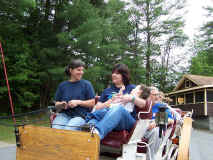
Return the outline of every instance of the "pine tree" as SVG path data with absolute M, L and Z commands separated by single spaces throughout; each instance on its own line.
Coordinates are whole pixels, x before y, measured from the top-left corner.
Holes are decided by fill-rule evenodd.
M 212 65 L 213 59 L 213 53 L 212 55 L 213 49 L 213 23 L 212 19 L 213 15 L 213 7 L 206 7 L 205 9 L 207 12 L 208 21 L 200 28 L 200 33 L 196 38 L 194 41 L 193 52 L 194 50 L 194 56 L 191 61 L 191 65 L 189 71 L 192 74 L 204 75 L 209 76 L 213 76 L 213 63 Z
M 159 77 L 159 70 L 161 73 L 161 79 L 158 78 L 158 83 L 163 82 L 160 88 L 164 88 L 166 84 L 166 76 L 170 66 L 169 65 L 172 52 L 172 49 L 182 45 L 186 37 L 183 33 L 183 28 L 184 24 L 182 19 L 181 14 L 175 14 L 177 13 L 181 13 L 181 9 L 183 9 L 184 3 L 186 1 L 168 0 L 134 0 L 135 8 L 134 6 L 135 14 L 135 20 L 137 21 L 138 33 L 140 40 L 139 42 L 142 49 L 138 52 L 142 55 L 145 69 L 146 69 L 146 84 L 149 85 L 155 83 L 156 77 Z M 158 57 L 162 57 L 163 58 L 161 63 L 159 62 Z

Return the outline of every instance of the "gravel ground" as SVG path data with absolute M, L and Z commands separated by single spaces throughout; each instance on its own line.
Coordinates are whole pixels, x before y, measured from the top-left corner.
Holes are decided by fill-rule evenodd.
M 213 132 L 202 130 L 193 129 L 192 132 L 190 150 L 190 160 L 212 160 L 213 154 L 212 145 L 213 147 Z M 3 160 L 16 160 L 16 148 L 14 144 L 9 144 L 2 142 L 0 142 L 0 159 Z M 114 160 L 115 158 L 108 157 L 104 156 L 102 156 L 101 155 L 100 160 Z
M 192 131 L 190 147 L 190 160 L 213 160 L 213 148 L 212 150 L 213 142 L 213 132 L 208 131 L 204 130 L 197 130 L 193 129 Z

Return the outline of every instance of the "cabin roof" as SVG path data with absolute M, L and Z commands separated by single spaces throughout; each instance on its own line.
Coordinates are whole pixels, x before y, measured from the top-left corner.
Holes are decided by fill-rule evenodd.
M 190 88 L 180 90 L 169 92 L 171 93 L 165 94 L 167 95 L 171 95 L 181 93 L 192 91 L 197 90 L 208 88 L 213 88 L 213 85 L 204 85 L 202 86 L 198 86 Z
M 198 86 L 200 86 L 213 85 L 213 77 L 207 76 L 195 75 L 189 74 L 185 74 L 178 83 L 176 87 L 175 87 L 173 91 L 178 91 L 184 82 L 185 79 L 188 79 L 194 83 Z

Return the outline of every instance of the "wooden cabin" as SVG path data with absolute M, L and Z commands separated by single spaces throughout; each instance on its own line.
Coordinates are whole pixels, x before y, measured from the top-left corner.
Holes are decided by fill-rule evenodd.
M 173 102 L 170 102 L 170 105 L 176 108 L 180 108 L 185 111 L 189 111 L 193 109 L 193 115 L 194 117 L 207 116 L 213 116 L 213 77 L 197 75 L 185 74 L 182 78 L 172 92 L 168 93 L 167 96 L 171 98 Z

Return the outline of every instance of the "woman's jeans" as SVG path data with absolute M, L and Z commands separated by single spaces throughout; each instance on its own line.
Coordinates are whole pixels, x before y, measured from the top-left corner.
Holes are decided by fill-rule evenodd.
M 81 129 L 77 126 L 83 126 L 81 125 L 85 124 L 85 120 L 81 117 L 75 117 L 73 118 L 64 113 L 59 113 L 55 118 L 53 121 L 52 126 L 52 128 L 60 129 L 71 130 L 79 130 Z
M 87 122 L 95 125 L 95 127 L 99 132 L 100 139 L 103 139 L 107 134 L 113 130 L 119 131 L 124 130 L 128 130 L 130 131 L 133 127 L 136 121 L 128 111 L 121 105 L 117 106 L 113 106 L 115 107 L 101 109 L 89 114 L 86 119 Z

